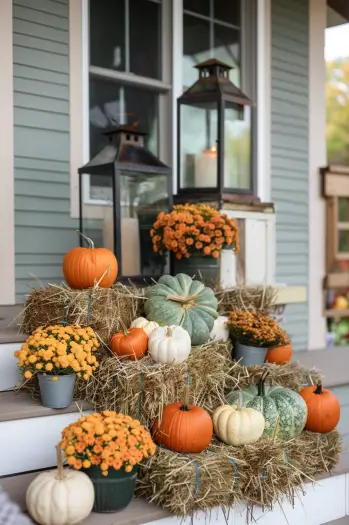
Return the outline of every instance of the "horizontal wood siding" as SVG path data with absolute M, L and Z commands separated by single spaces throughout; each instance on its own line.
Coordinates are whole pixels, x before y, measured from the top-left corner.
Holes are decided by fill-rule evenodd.
M 337 397 L 340 403 L 341 409 L 341 416 L 339 424 L 338 429 L 342 436 L 343 440 L 343 446 L 347 451 L 349 447 L 349 385 L 343 385 L 345 386 L 333 387 L 332 386 L 331 390 Z
M 15 143 L 15 238 L 16 260 L 16 301 L 22 303 L 29 287 L 50 282 L 59 282 L 62 278 L 61 264 L 64 253 L 77 243 L 77 221 L 70 219 L 69 133 L 69 55 L 68 51 L 69 35 L 68 30 L 69 0 L 13 0 L 14 101 Z
M 272 199 L 276 206 L 276 279 L 278 283 L 308 286 L 308 280 L 308 27 L 309 23 L 308 8 L 308 0 L 272 0 L 271 81 L 271 177 Z M 285 314 L 285 327 L 291 336 L 295 350 L 307 348 L 308 336 L 308 304 L 288 305 Z

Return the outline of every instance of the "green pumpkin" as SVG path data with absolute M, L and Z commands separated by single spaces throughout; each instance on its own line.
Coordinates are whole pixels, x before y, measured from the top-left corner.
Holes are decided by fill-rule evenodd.
M 252 385 L 241 391 L 232 391 L 227 397 L 228 404 L 235 404 L 241 407 L 250 407 L 255 409 L 262 413 L 266 421 L 265 429 L 264 433 L 269 437 L 273 437 L 275 433 L 277 424 L 279 425 L 277 436 L 282 439 L 289 440 L 301 434 L 304 428 L 307 418 L 307 408 L 306 404 L 301 396 L 293 390 L 279 386 L 265 386 L 263 378 L 257 386 Z
M 185 274 L 179 274 L 175 277 L 168 275 L 162 276 L 157 283 L 148 290 L 147 295 L 148 298 L 145 304 L 145 313 L 148 320 L 155 321 L 161 325 L 178 325 L 182 327 L 189 333 L 193 346 L 200 345 L 208 341 L 215 320 L 218 316 L 217 310 L 218 302 L 214 294 L 213 290 L 207 287 L 201 282 L 193 279 Z

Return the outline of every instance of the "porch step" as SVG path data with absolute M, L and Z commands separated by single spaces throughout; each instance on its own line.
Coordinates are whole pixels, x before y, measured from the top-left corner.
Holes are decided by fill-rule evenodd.
M 5 476 L 54 467 L 56 463 L 55 456 L 55 445 L 59 442 L 63 428 L 80 417 L 80 411 L 89 411 L 92 407 L 85 402 L 74 402 L 70 407 L 60 410 L 55 410 L 43 407 L 39 400 L 33 400 L 28 393 L 23 391 L 17 392 L 0 392 L 0 448 L 1 452 L 0 471 L 0 476 Z
M 148 503 L 143 499 L 134 499 L 126 509 L 117 513 L 107 514 L 101 514 L 93 513 L 80 525 L 140 525 L 144 523 L 148 523 L 165 518 L 169 516 L 167 512 L 160 508 Z M 40 472 L 30 472 L 14 476 L 0 478 L 0 485 L 14 503 L 18 504 L 22 511 L 26 511 L 26 503 L 25 501 L 27 488 L 31 482 Z
M 334 521 L 328 522 L 321 525 L 349 525 L 349 516 L 346 516 L 342 518 Z

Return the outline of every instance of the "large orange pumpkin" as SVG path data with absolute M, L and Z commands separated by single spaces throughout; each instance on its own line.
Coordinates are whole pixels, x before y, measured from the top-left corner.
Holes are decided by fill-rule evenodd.
M 110 288 L 115 281 L 118 273 L 118 265 L 117 260 L 114 254 L 111 250 L 104 248 L 95 248 L 92 240 L 84 236 L 90 247 L 78 247 L 71 250 L 66 254 L 63 260 L 63 271 L 64 277 L 69 286 L 74 289 L 84 289 L 96 286 L 103 288 Z
M 152 428 L 152 435 L 154 440 L 160 445 L 170 450 L 180 453 L 199 453 L 206 449 L 212 440 L 213 430 L 213 425 L 212 420 L 208 413 L 202 408 L 188 403 L 189 392 L 186 392 L 184 402 L 176 402 L 168 405 L 163 408 L 161 423 L 156 419 Z
M 148 348 L 148 336 L 142 328 L 130 328 L 127 330 L 114 334 L 111 339 L 111 344 L 110 344 L 112 352 L 120 357 L 131 360 L 136 360 L 141 359 L 146 352 Z
M 269 363 L 279 364 L 283 364 L 286 362 L 290 361 L 292 357 L 292 346 L 291 344 L 287 344 L 282 346 L 269 348 L 266 355 L 265 361 Z
M 308 414 L 305 429 L 313 432 L 322 433 L 328 433 L 335 429 L 340 419 L 340 405 L 338 400 L 332 392 L 322 387 L 321 382 L 316 386 L 309 386 L 305 388 L 299 393 L 306 403 L 308 410 Z

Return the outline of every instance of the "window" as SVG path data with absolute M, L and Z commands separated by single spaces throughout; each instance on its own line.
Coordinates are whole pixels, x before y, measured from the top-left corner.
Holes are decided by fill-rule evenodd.
M 176 122 L 176 115 L 171 115 L 172 85 L 178 85 L 178 78 L 171 78 L 172 62 L 181 58 L 172 56 L 172 41 L 178 38 L 183 39 L 183 52 L 180 85 L 187 87 L 197 79 L 196 64 L 212 56 L 232 65 L 231 80 L 252 99 L 256 98 L 255 84 L 256 0 L 183 0 L 182 26 L 177 28 L 173 22 L 173 10 L 176 6 L 176 0 L 89 0 L 89 114 L 90 156 L 94 155 L 106 143 L 102 132 L 112 125 L 139 122 L 139 128 L 147 134 L 147 147 L 166 162 L 171 163 L 171 139 L 173 122 Z M 243 171 L 241 188 L 251 188 L 250 149 L 254 149 L 255 110 L 247 110 L 237 135 L 233 129 L 239 151 L 245 151 L 249 161 L 242 159 Z M 85 191 L 85 200 L 94 203 L 110 201 L 111 190 L 108 186 L 108 181 L 91 177 Z M 191 125 L 188 134 L 193 133 Z
M 90 63 L 89 70 L 89 109 L 90 157 L 94 156 L 105 144 L 107 139 L 103 136 L 103 132 L 113 125 L 139 122 L 139 128 L 147 134 L 147 147 L 160 157 L 164 149 L 159 131 L 160 119 L 164 118 L 166 103 L 171 88 L 168 64 L 163 58 L 169 56 L 170 50 L 166 48 L 164 26 L 170 27 L 168 20 L 167 0 L 89 0 Z M 109 201 L 111 194 L 110 181 L 91 176 L 88 191 L 88 199 Z

